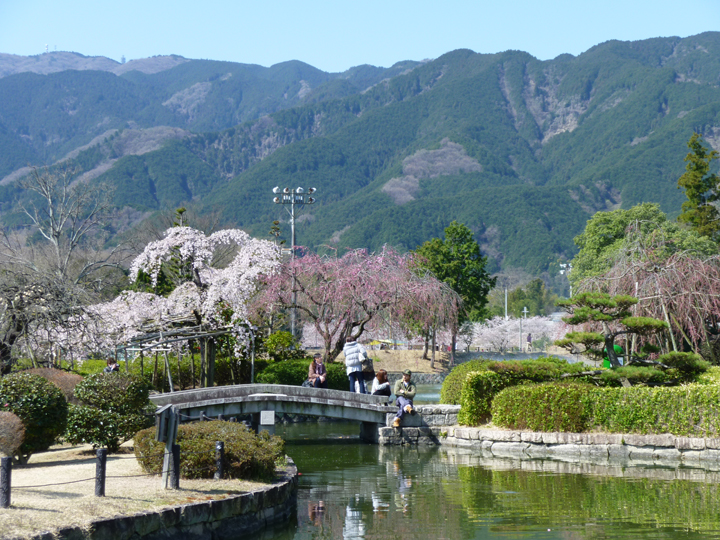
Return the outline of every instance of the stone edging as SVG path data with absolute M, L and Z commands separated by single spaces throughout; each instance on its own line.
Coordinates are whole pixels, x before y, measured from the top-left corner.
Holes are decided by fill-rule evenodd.
M 379 429 L 379 445 L 438 445 L 459 447 L 483 451 L 498 457 L 578 459 L 601 460 L 626 460 L 655 463 L 720 464 L 720 438 L 701 438 L 677 436 L 670 434 L 654 434 L 650 435 L 598 433 L 535 432 L 442 425 L 442 413 L 435 418 L 433 406 L 426 406 L 428 410 L 417 416 L 419 420 L 404 423 L 402 428 L 383 427 Z M 456 412 L 449 406 L 436 406 L 439 413 L 445 412 L 445 419 L 456 418 Z
M 453 426 L 439 431 L 438 442 L 444 445 L 478 449 L 489 452 L 496 456 L 542 458 L 590 458 L 594 460 L 627 460 L 651 462 L 710 463 L 720 463 L 720 438 L 705 438 L 683 437 L 670 434 L 655 434 L 651 435 L 596 433 L 533 432 Z
M 98 520 L 85 527 L 69 527 L 61 529 L 54 533 L 44 533 L 34 536 L 30 540 L 158 540 L 172 537 L 199 540 L 210 540 L 214 538 L 238 538 L 277 523 L 287 522 L 296 509 L 298 476 L 297 468 L 291 458 L 286 457 L 288 464 L 276 483 L 258 490 L 227 498 L 182 505 L 161 510 Z

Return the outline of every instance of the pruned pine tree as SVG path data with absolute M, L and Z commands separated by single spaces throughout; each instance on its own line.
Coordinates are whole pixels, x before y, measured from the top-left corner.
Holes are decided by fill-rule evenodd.
M 637 298 L 626 295 L 611 296 L 605 293 L 587 292 L 573 296 L 572 300 L 562 300 L 557 303 L 571 314 L 563 319 L 569 325 L 586 325 L 586 330 L 569 332 L 564 338 L 556 341 L 555 345 L 568 349 L 573 354 L 582 353 L 596 360 L 607 358 L 613 368 L 622 366 L 615 350 L 616 339 L 620 336 L 631 337 L 633 334 L 645 339 L 645 343 L 637 355 L 626 356 L 625 365 L 635 362 L 645 364 L 644 357 L 653 352 L 658 352 L 658 348 L 647 343 L 647 339 L 667 329 L 668 325 L 663 321 L 648 317 L 634 317 L 630 308 L 638 302 Z M 582 344 L 582 349 L 577 346 Z

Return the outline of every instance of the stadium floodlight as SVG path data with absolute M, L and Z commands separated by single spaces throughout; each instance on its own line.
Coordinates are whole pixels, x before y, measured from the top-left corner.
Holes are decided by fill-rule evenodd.
M 280 190 L 279 186 L 277 186 L 273 188 L 272 192 L 276 194 L 280 192 Z

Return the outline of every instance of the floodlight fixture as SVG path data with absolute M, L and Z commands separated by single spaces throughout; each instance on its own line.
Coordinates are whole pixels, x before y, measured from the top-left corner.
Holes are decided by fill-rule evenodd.
M 273 202 L 277 204 L 280 203 L 280 198 L 278 197 L 274 197 L 273 200 Z
M 308 189 L 308 194 L 311 194 L 315 192 L 316 190 L 317 189 L 313 187 Z
M 303 188 L 302 187 L 298 187 L 295 191 L 295 192 L 300 194 L 304 192 Z
M 279 193 L 280 189 L 279 186 L 275 186 L 272 191 L 272 192 L 276 194 Z
M 286 186 L 283 190 L 283 193 L 288 194 L 290 193 L 290 189 L 287 187 Z

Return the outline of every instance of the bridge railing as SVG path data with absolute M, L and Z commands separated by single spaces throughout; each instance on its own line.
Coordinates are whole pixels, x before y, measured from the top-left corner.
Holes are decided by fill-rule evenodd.
M 236 385 L 186 390 L 150 396 L 152 401 L 157 406 L 182 404 L 190 406 L 195 403 L 220 400 L 236 401 L 245 397 L 261 394 L 278 395 L 292 397 L 299 400 L 306 398 L 310 400 L 327 400 L 335 402 L 344 402 L 350 405 L 360 406 L 364 405 L 383 406 L 387 404 L 389 398 L 385 396 L 377 396 L 369 394 L 362 394 L 346 391 L 310 388 L 288 385 L 254 384 Z

